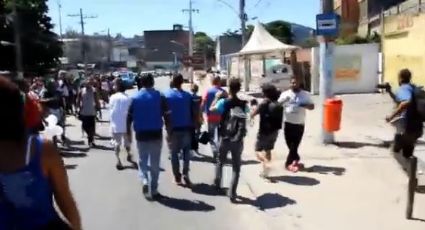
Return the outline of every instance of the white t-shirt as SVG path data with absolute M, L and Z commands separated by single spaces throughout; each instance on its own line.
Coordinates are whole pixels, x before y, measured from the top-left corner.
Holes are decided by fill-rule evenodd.
M 293 124 L 298 124 L 303 125 L 305 122 L 306 113 L 306 109 L 299 106 L 302 105 L 309 104 L 313 104 L 313 102 L 310 95 L 307 91 L 301 90 L 300 91 L 296 93 L 292 90 L 287 90 L 281 94 L 279 99 L 278 102 L 284 105 L 284 122 L 287 122 Z
M 126 133 L 127 131 L 127 118 L 130 106 L 131 106 L 131 99 L 128 95 L 124 93 L 118 92 L 111 96 L 110 101 L 110 118 L 111 132 L 114 133 Z

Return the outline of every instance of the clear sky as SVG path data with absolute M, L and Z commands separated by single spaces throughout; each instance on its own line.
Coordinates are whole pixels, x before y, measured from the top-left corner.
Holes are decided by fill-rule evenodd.
M 98 16 L 94 19 L 87 19 L 85 27 L 87 35 L 96 32 L 104 33 L 109 27 L 112 34 L 121 33 L 126 36 L 132 36 L 136 34 L 142 35 L 144 30 L 151 30 L 172 29 L 172 24 L 182 24 L 187 26 L 188 20 L 188 15 L 182 12 L 182 8 L 188 8 L 188 0 L 48 0 L 49 9 L 49 13 L 55 26 L 55 31 L 59 34 L 59 20 L 58 1 L 62 3 L 62 25 L 64 33 L 69 27 L 80 32 L 79 17 L 68 17 L 69 14 L 78 14 L 81 7 L 84 13 L 89 16 Z M 247 4 L 246 10 L 249 18 L 258 17 L 258 19 L 248 22 L 254 24 L 256 20 L 263 22 L 268 22 L 274 20 L 284 20 L 312 27 L 315 25 L 315 15 L 319 12 L 320 6 L 320 0 L 246 0 Z M 239 0 L 223 0 L 233 7 L 233 9 L 217 0 L 193 0 L 194 8 L 199 9 L 199 13 L 194 15 L 193 22 L 195 31 L 203 31 L 212 36 L 216 36 L 221 34 L 229 29 L 234 30 L 238 29 L 240 23 L 236 12 L 238 8 Z

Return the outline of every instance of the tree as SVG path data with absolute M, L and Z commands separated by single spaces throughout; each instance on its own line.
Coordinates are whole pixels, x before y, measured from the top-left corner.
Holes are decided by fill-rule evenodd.
M 42 74 L 46 72 L 51 68 L 56 67 L 59 62 L 58 58 L 62 56 L 62 47 L 57 35 L 52 32 L 53 26 L 51 22 L 51 18 L 47 16 L 48 8 L 45 0 L 16 0 L 17 17 L 19 18 L 19 26 L 18 30 L 21 36 L 22 55 L 22 59 L 25 72 L 32 72 Z M 4 0 L 0 2 L 0 40 L 14 42 L 13 17 L 12 8 L 13 0 Z M 0 69 L 14 71 L 16 70 L 14 46 L 0 46 Z
M 63 37 L 68 38 L 80 38 L 81 36 L 81 34 L 75 30 L 70 27 L 68 29 L 67 27 L 65 34 L 63 34 Z
M 214 58 L 215 54 L 215 44 L 214 40 L 205 33 L 203 32 L 197 32 L 194 36 L 194 44 L 195 42 L 194 48 L 195 52 L 200 53 L 206 54 L 208 59 Z
M 301 47 L 306 48 L 310 48 L 319 46 L 319 44 L 316 38 L 314 37 L 310 38 L 309 38 L 304 41 L 301 45 Z
M 263 25 L 268 32 L 277 39 L 282 42 L 286 44 L 292 44 L 293 40 L 293 34 L 291 30 L 291 25 L 287 22 L 279 20 L 275 21 L 274 21 L 264 24 Z M 251 36 L 254 29 L 254 25 L 248 25 L 247 28 L 247 34 L 249 38 Z
M 233 31 L 229 29 L 224 33 L 223 32 L 223 36 L 234 36 L 239 35 L 240 37 L 240 33 L 239 30 L 235 30 Z

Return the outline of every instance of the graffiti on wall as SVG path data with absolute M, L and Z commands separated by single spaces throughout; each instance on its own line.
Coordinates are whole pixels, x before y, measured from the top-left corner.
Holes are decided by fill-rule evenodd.
M 357 55 L 345 55 L 341 56 L 337 55 L 334 60 L 335 75 L 335 79 L 338 80 L 358 80 L 360 77 L 362 66 L 362 60 L 361 56 Z

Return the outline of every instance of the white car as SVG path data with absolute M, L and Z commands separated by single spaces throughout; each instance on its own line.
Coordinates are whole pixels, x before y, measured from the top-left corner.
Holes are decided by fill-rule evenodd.
M 293 71 L 291 65 L 285 64 L 278 64 L 273 66 L 267 70 L 265 75 L 263 75 L 261 80 L 261 84 L 265 84 L 266 83 L 275 85 L 279 90 L 283 91 L 289 88 L 290 86 L 290 80 L 293 75 Z

